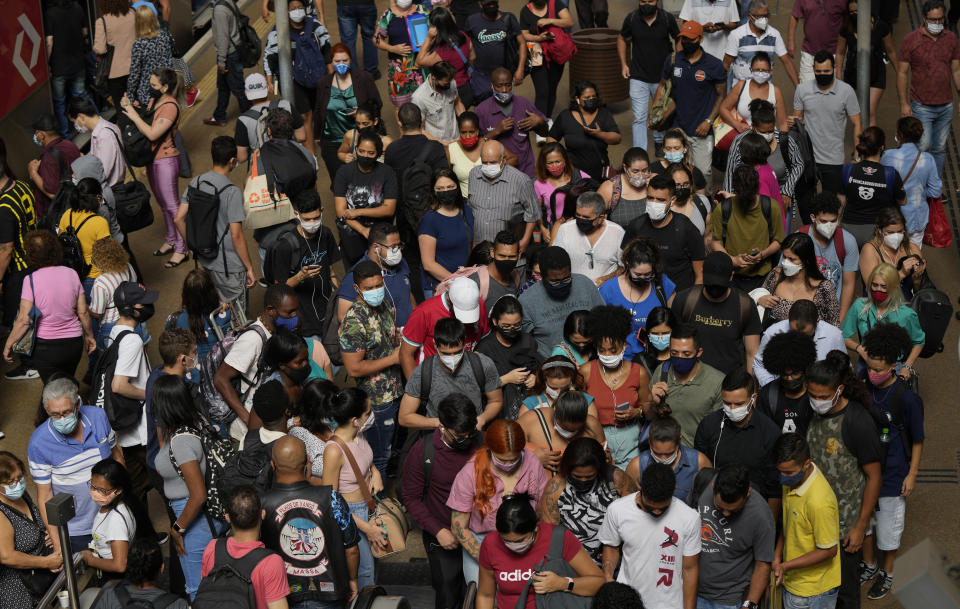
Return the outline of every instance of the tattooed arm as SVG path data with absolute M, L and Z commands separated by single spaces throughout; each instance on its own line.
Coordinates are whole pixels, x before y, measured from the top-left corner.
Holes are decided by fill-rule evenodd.
M 457 538 L 464 549 L 476 560 L 478 560 L 480 548 L 480 544 L 476 536 L 468 527 L 470 515 L 469 513 L 453 510 L 451 520 L 453 534 Z
M 558 506 L 558 499 L 565 488 L 566 482 L 562 476 L 556 476 L 549 481 L 544 489 L 537 506 L 538 518 L 542 521 L 550 524 L 557 525 L 561 524 L 561 519 Z
M 623 497 L 636 492 L 639 490 L 639 486 L 634 479 L 619 468 L 614 468 L 613 477 L 614 486 L 617 490 L 621 497 Z

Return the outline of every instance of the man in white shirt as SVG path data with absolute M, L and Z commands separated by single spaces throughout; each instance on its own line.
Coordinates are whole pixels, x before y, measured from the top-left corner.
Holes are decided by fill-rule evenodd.
M 702 24 L 704 34 L 701 44 L 703 51 L 723 61 L 729 33 L 739 26 L 739 13 L 736 0 L 685 0 L 679 16 L 682 21 L 692 20 Z
M 411 101 L 420 108 L 424 119 L 424 130 L 432 137 L 446 144 L 459 138 L 457 116 L 466 110 L 459 97 L 455 82 L 456 70 L 451 64 L 445 61 L 441 61 L 430 67 L 430 75 L 413 93 Z
M 840 329 L 820 319 L 816 306 L 811 300 L 802 299 L 795 302 L 791 307 L 788 315 L 788 319 L 775 323 L 765 330 L 762 336 L 759 348 L 754 358 L 753 368 L 754 376 L 761 387 L 778 378 L 763 367 L 762 355 L 772 336 L 792 330 L 801 332 L 813 338 L 816 348 L 817 360 L 823 360 L 830 351 L 835 350 L 846 352 L 843 336 Z
M 602 566 L 606 581 L 614 581 L 613 575 L 622 553 L 623 561 L 616 581 L 632 586 L 639 592 L 647 609 L 695 609 L 696 602 L 699 556 L 701 549 L 701 521 L 698 513 L 673 496 L 676 480 L 672 466 L 653 462 L 642 474 L 639 492 L 620 498 L 609 505 L 597 538 L 603 543 Z
M 567 222 L 560 227 L 552 245 L 565 249 L 570 256 L 572 273 L 585 275 L 595 282 L 598 287 L 607 280 L 622 273 L 620 245 L 626 232 L 621 226 L 606 219 L 607 211 L 604 199 L 597 192 L 586 192 L 578 197 L 576 205 L 576 222 Z
M 114 293 L 114 301 L 119 317 L 110 334 L 110 346 L 119 340 L 117 347 L 117 357 L 110 389 L 113 394 L 138 401 L 140 405 L 139 421 L 135 425 L 122 429 L 117 429 L 117 441 L 123 452 L 126 465 L 138 497 L 144 497 L 151 484 L 146 468 L 147 423 L 143 408 L 146 384 L 151 370 L 142 337 L 136 332 L 137 324 L 144 323 L 153 316 L 155 303 L 160 292 L 147 290 L 139 283 L 125 281 L 120 284 Z
M 782 60 L 784 69 L 795 87 L 798 83 L 798 76 L 791 59 L 787 54 L 787 50 L 781 33 L 775 28 L 769 25 L 770 10 L 766 0 L 753 0 L 749 4 L 747 22 L 733 30 L 728 37 L 723 59 L 724 67 L 731 72 L 731 83 L 749 79 L 751 74 L 750 66 L 754 55 L 759 51 L 767 52 L 771 58 L 778 57 Z

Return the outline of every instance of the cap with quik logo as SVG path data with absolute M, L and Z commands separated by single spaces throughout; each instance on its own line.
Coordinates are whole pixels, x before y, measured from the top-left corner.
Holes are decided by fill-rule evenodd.
M 245 78 L 245 93 L 248 100 L 253 101 L 263 99 L 268 96 L 269 91 L 265 77 L 259 73 L 252 73 Z

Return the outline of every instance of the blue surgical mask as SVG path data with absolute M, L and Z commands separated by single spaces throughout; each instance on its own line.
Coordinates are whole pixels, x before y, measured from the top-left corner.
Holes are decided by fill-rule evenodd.
M 380 287 L 372 290 L 362 291 L 361 293 L 365 302 L 372 307 L 378 307 L 383 302 L 385 294 L 385 286 Z
M 684 153 L 681 151 L 666 151 L 664 154 L 664 158 L 670 163 L 678 163 L 684 160 Z
M 657 335 L 653 334 L 649 335 L 650 344 L 659 351 L 664 351 L 668 349 L 670 344 L 671 334 L 667 333 L 669 334 Z
M 800 484 L 803 479 L 805 472 L 802 470 L 797 473 L 788 477 L 783 474 L 779 474 L 779 480 L 781 485 L 789 487 L 794 487 Z
M 56 430 L 63 435 L 69 435 L 75 430 L 78 421 L 76 412 L 69 415 L 53 420 L 53 425 Z
M 33 137 L 33 142 L 38 146 L 42 146 L 41 142 L 38 139 L 36 134 L 34 134 Z
M 25 478 L 21 478 L 19 481 L 11 485 L 4 485 L 4 495 L 9 499 L 13 501 L 17 501 L 23 496 L 26 487 Z
M 278 329 L 281 328 L 291 331 L 291 332 L 297 329 L 298 325 L 298 317 L 299 316 L 295 315 L 289 318 L 279 317 L 277 318 L 275 323 Z
M 346 74 L 349 69 L 349 64 L 345 62 L 339 62 L 334 65 L 336 72 L 341 76 Z

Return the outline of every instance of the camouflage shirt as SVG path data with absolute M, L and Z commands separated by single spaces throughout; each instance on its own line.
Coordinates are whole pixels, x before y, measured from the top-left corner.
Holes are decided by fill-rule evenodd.
M 354 353 L 364 351 L 364 361 L 370 361 L 387 357 L 399 345 L 395 337 L 395 322 L 393 313 L 390 307 L 382 305 L 375 308 L 370 306 L 361 298 L 357 298 L 349 309 L 340 325 L 339 332 L 339 339 L 341 350 L 346 353 Z M 357 385 L 367 393 L 373 405 L 380 405 L 400 398 L 403 394 L 402 376 L 400 366 L 394 365 L 365 377 L 355 378 Z

